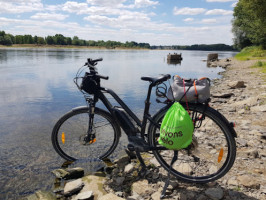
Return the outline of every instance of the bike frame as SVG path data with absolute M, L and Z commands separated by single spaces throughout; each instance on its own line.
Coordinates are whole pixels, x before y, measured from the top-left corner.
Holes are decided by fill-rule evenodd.
M 95 95 L 94 93 L 93 105 L 89 105 L 93 107 L 94 107 L 99 98 L 100 99 L 111 114 L 118 122 L 120 121 L 118 120 L 114 112 L 115 110 L 115 108 L 106 97 L 104 93 L 107 93 L 111 95 L 116 101 L 124 110 L 135 122 L 140 130 L 138 128 L 136 132 L 140 132 L 141 133 L 141 137 L 145 138 L 144 137 L 147 123 L 148 120 L 152 123 L 156 125 L 151 116 L 149 113 L 150 105 L 151 104 L 150 100 L 152 88 L 155 87 L 150 84 L 148 90 L 147 97 L 145 101 L 145 106 L 144 111 L 143 118 L 142 122 L 123 101 L 113 90 L 105 88 L 100 87 L 100 88 Z M 131 120 L 127 118 L 126 120 Z M 126 133 L 127 135 L 129 134 L 127 133 Z

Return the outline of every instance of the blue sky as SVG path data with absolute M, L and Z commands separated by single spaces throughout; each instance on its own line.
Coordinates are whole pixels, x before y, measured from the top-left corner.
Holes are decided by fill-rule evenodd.
M 78 0 L 74 1 L 52 0 L 0 0 L 0 29 L 15 35 L 24 34 L 28 34 L 41 36 L 54 35 L 59 33 L 69 37 L 77 36 L 82 39 L 91 40 L 104 40 L 147 42 L 153 45 L 182 45 L 222 43 L 231 45 L 233 36 L 231 32 L 231 21 L 233 17 L 233 10 L 238 0 Z

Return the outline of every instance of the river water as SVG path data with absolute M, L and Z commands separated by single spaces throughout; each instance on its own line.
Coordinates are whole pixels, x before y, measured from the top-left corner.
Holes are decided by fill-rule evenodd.
M 96 58 L 102 57 L 103 61 L 98 64 L 98 70 L 100 74 L 109 76 L 109 81 L 103 80 L 102 85 L 115 91 L 136 114 L 141 117 L 143 110 L 148 83 L 140 80 L 140 76 L 154 76 L 167 73 L 173 75 L 177 74 L 183 77 L 192 78 L 202 77 L 217 78 L 221 68 L 209 68 L 202 60 L 206 59 L 209 52 L 203 51 L 186 51 L 140 50 L 107 50 L 28 48 L 1 48 L 0 53 L 0 74 L 1 78 L 0 93 L 0 199 L 16 199 L 30 194 L 39 189 L 50 191 L 53 187 L 54 177 L 51 171 L 60 167 L 65 161 L 57 155 L 51 144 L 51 131 L 58 118 L 74 107 L 85 105 L 84 98 L 73 82 L 76 72 L 85 62 L 87 57 Z M 167 64 L 167 53 L 182 53 L 183 61 L 178 64 Z M 85 173 L 92 172 L 103 163 L 82 163 L 76 162 L 71 167 L 81 166 L 85 168 Z M 123 150 L 126 145 L 126 137 L 123 136 L 117 149 L 110 159 L 115 159 Z M 162 105 L 154 102 L 154 94 L 150 114 L 155 113 Z M 233 57 L 236 52 L 219 52 L 219 58 Z

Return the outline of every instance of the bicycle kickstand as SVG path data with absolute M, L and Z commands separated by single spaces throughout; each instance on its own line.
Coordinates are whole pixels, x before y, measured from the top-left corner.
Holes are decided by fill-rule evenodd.
M 140 153 L 140 151 L 136 150 L 135 153 L 136 151 L 136 155 L 138 159 L 139 160 L 141 165 L 141 169 L 139 173 L 140 176 L 143 177 L 146 175 L 147 169 L 146 165 Z
M 168 177 L 165 183 L 163 190 L 161 194 L 160 199 L 163 199 L 165 197 L 166 189 L 168 188 L 170 180 L 170 174 L 171 176 L 170 171 L 171 170 L 173 165 L 176 161 L 178 157 L 178 151 L 174 151 L 174 155 L 169 168 L 168 171 Z

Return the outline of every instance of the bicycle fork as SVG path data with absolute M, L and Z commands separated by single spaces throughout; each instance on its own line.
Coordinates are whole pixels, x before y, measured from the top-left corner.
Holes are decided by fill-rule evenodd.
M 84 137 L 84 141 L 87 145 L 87 143 L 92 144 L 95 142 L 96 142 L 96 137 L 95 133 L 96 134 L 93 129 L 94 116 L 95 110 L 95 104 L 94 102 L 90 100 L 89 103 L 89 118 L 87 134 L 85 138 Z

